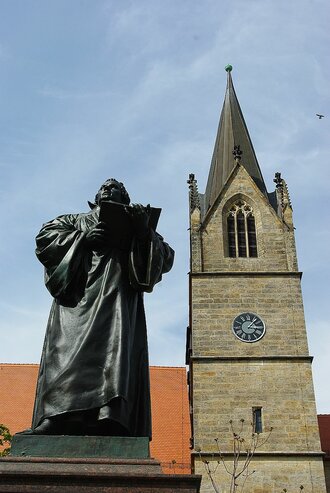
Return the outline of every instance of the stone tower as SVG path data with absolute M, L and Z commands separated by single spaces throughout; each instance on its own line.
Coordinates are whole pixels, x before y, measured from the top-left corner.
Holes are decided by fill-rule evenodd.
M 324 493 L 325 486 L 311 369 L 312 359 L 308 351 L 301 290 L 301 274 L 298 270 L 291 205 L 287 187 L 279 172 L 275 174 L 275 192 L 268 193 L 234 89 L 231 76 L 232 66 L 227 66 L 227 87 L 205 193 L 199 194 L 194 174 L 189 176 L 191 265 L 190 272 L 190 323 L 187 336 L 187 360 L 190 369 L 189 374 L 193 445 L 192 460 L 194 472 L 204 474 L 202 492 L 215 492 L 201 460 L 208 460 L 210 469 L 214 469 L 220 456 L 215 439 L 217 437 L 225 465 L 230 469 L 233 463 L 232 426 L 236 432 L 244 422 L 243 436 L 247 439 L 251 434 L 251 425 L 259 442 L 248 472 L 256 471 L 245 483 L 244 493 L 288 492 L 298 492 L 301 484 L 306 492 Z M 234 491 L 230 487 L 230 477 L 221 462 L 212 477 L 222 493 Z

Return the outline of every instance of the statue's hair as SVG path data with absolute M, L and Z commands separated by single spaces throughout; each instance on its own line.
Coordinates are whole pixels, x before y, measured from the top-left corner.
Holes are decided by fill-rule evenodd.
M 119 185 L 122 197 L 122 200 L 124 204 L 129 205 L 130 203 L 130 198 L 128 193 L 123 183 L 113 178 L 108 178 L 100 188 L 95 197 L 95 204 L 98 204 L 99 202 L 99 197 L 100 191 L 103 187 L 104 184 L 110 181 L 118 183 Z

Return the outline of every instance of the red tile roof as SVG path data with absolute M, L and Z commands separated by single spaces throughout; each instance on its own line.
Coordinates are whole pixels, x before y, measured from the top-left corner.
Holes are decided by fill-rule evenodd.
M 152 415 L 153 439 L 151 443 L 151 455 L 161 460 L 164 472 L 177 473 L 190 473 L 190 451 L 189 447 L 190 431 L 189 405 L 188 400 L 186 368 L 160 367 L 150 367 Z
M 330 457 L 330 414 L 320 414 L 322 415 L 318 415 L 318 421 L 320 433 L 321 445 L 322 451 L 326 453 L 326 455 Z
M 190 474 L 190 456 L 189 443 L 190 433 L 189 410 L 185 368 L 173 367 L 150 367 L 153 437 L 151 444 L 151 456 L 161 461 L 164 473 Z M 39 365 L 35 364 L 0 364 L 0 422 L 6 425 L 12 434 L 30 427 L 35 394 L 35 388 Z
M 6 425 L 12 434 L 30 427 L 34 401 L 36 383 L 39 365 L 35 364 L 0 364 L 0 422 Z

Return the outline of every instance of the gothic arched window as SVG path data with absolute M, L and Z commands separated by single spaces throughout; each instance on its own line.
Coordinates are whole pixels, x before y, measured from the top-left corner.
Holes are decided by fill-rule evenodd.
M 229 257 L 257 257 L 257 247 L 255 222 L 252 207 L 242 200 L 238 200 L 230 209 L 227 216 L 228 251 Z

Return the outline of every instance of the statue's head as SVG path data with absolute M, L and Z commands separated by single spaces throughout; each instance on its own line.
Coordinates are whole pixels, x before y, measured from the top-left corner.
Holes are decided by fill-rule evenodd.
M 95 204 L 99 206 L 102 201 L 111 201 L 121 203 L 127 205 L 130 203 L 130 198 L 128 193 L 122 182 L 120 182 L 113 178 L 109 178 L 111 179 L 106 180 L 104 184 L 100 188 L 95 197 Z

